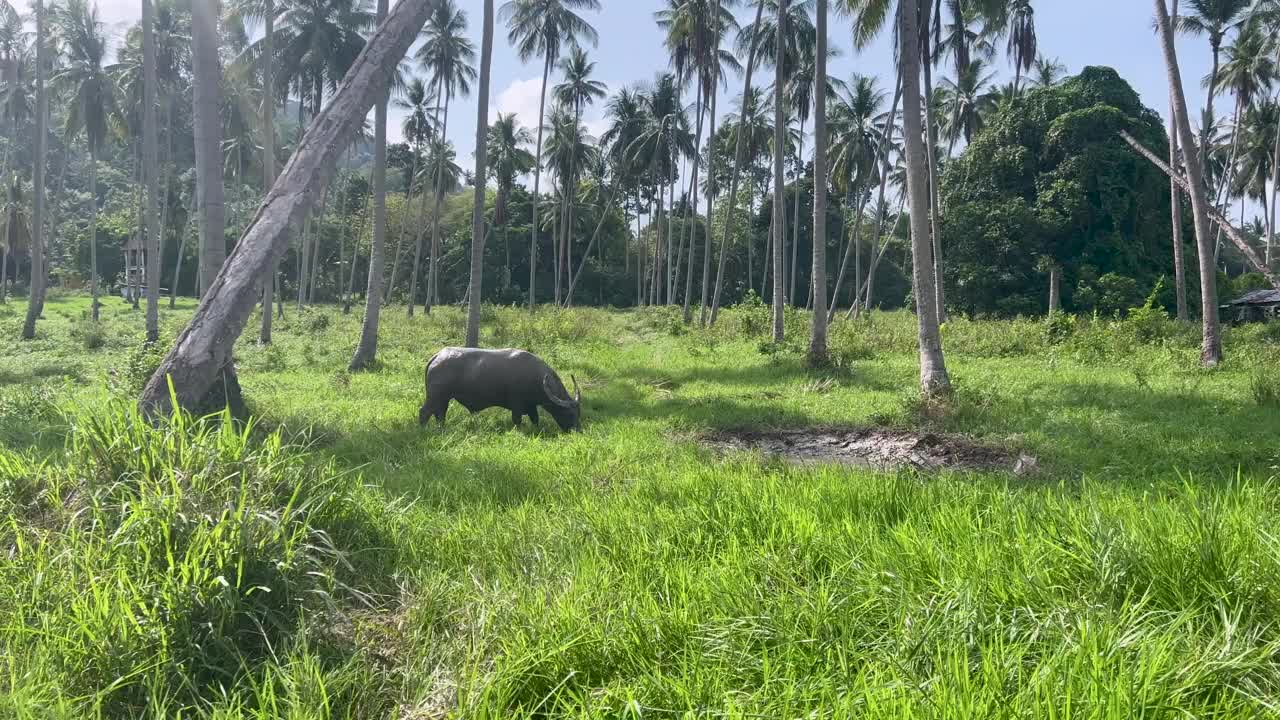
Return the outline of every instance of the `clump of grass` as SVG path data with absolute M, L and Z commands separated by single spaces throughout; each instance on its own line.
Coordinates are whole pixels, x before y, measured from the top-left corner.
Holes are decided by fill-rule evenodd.
M 107 343 L 108 336 L 107 331 L 100 322 L 96 322 L 88 318 L 81 318 L 73 323 L 70 333 L 71 337 L 79 341 L 86 350 L 95 350 L 104 347 Z
M 320 644 L 322 635 L 304 636 L 309 621 L 341 612 L 353 599 L 338 579 L 347 563 L 330 530 L 343 525 L 355 500 L 353 479 L 284 440 L 279 433 L 265 434 L 225 417 L 198 422 L 181 415 L 156 425 L 143 419 L 128 405 L 71 416 L 65 464 L 56 466 L 0 449 L 0 518 L 0 545 L 9 549 L 9 560 L 0 562 L 0 629 L 10 661 L 0 661 L 7 677 L 35 675 L 52 697 L 77 698 L 78 713 L 123 717 L 149 706 L 156 711 L 221 703 L 259 705 L 264 690 L 281 691 L 285 684 L 349 668 L 355 649 Z M 381 682 L 366 686 L 314 688 L 339 707 L 378 706 Z M 32 623 L 49 631 L 35 634 L 18 630 Z M 0 679 L 0 692 L 19 690 Z
M 1263 407 L 1280 407 L 1280 379 L 1273 368 L 1255 371 L 1250 380 L 1250 392 L 1256 404 Z

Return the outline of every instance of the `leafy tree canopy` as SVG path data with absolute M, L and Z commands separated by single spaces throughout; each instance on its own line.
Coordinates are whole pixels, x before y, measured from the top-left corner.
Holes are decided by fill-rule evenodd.
M 941 183 L 949 302 L 970 313 L 1006 315 L 1043 312 L 1048 303 L 1048 268 L 1056 263 L 1062 270 L 1063 308 L 1105 311 L 1096 299 L 1109 294 L 1094 286 L 1101 277 L 1130 279 L 1140 295 L 1150 291 L 1162 275 L 1172 276 L 1170 200 L 1168 178 L 1131 150 L 1117 134 L 1122 128 L 1159 154 L 1167 156 L 1168 142 L 1159 114 L 1141 104 L 1138 94 L 1111 68 L 1091 67 L 1060 85 L 1036 89 L 995 112 L 962 155 L 949 163 Z

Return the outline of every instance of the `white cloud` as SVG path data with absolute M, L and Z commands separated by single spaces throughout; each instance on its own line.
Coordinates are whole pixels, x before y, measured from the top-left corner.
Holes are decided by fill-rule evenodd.
M 515 113 L 520 124 L 535 131 L 538 125 L 538 113 L 540 101 L 541 85 L 541 77 L 534 77 L 527 79 L 518 79 L 513 81 L 497 95 L 495 106 L 496 113 Z

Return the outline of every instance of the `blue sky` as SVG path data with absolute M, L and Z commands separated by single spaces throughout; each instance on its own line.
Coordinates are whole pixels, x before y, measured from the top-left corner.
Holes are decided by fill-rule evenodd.
M 1113 66 L 1140 93 L 1146 105 L 1168 116 L 1168 90 L 1162 54 L 1152 27 L 1153 4 L 1145 0 L 1035 0 L 1036 23 L 1041 53 L 1061 60 L 1073 75 L 1086 65 Z M 669 66 L 661 33 L 653 21 L 653 13 L 662 6 L 661 0 L 602 0 L 603 10 L 586 14 L 600 35 L 599 45 L 586 48 L 597 65 L 597 78 L 608 84 L 611 91 L 623 86 L 647 81 Z M 491 83 L 490 118 L 498 112 L 516 112 L 524 125 L 536 125 L 541 68 L 539 63 L 523 64 L 506 40 L 506 29 L 498 19 Z M 842 50 L 842 56 L 831 64 L 831 74 L 846 78 L 853 72 L 877 75 L 891 91 L 892 55 L 887 35 L 859 54 L 852 50 L 848 20 L 834 15 L 830 22 L 830 43 Z M 1179 55 L 1193 118 L 1205 101 L 1201 81 L 1212 65 L 1206 40 L 1196 38 L 1180 38 Z M 467 166 L 474 146 L 475 96 L 453 101 L 448 134 L 459 150 L 460 164 Z M 117 35 L 139 15 L 139 0 L 99 0 L 103 20 Z M 467 13 L 478 50 L 482 5 L 480 0 L 458 0 Z M 604 127 L 603 102 L 585 113 L 584 123 L 595 132 Z M 721 95 L 720 108 L 728 109 L 741 88 L 741 79 L 730 79 L 728 94 Z M 1002 52 L 997 64 L 1001 83 L 1012 77 Z M 740 22 L 750 22 L 754 15 L 754 5 L 737 9 Z M 399 139 L 399 118 L 393 113 L 390 136 Z M 1219 98 L 1222 113 L 1231 100 Z M 496 0 L 499 9 L 505 0 Z

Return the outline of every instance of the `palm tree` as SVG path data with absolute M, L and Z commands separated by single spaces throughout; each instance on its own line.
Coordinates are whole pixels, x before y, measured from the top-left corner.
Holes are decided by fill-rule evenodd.
M 263 179 L 263 192 L 269 192 L 275 181 L 276 170 L 274 117 L 276 109 L 275 96 L 275 23 L 278 15 L 276 0 L 244 0 L 235 5 L 235 10 L 244 16 L 263 20 L 264 26 L 260 58 L 262 90 L 260 109 L 261 116 L 260 125 Z M 273 301 L 281 290 L 278 286 L 278 262 L 271 264 L 263 280 L 262 307 L 259 334 L 259 344 L 266 345 L 272 342 Z M 178 286 L 175 272 L 174 287 Z
M 726 32 L 736 24 L 731 13 L 720 0 L 668 0 L 668 7 L 655 13 L 657 24 L 666 33 L 665 42 L 676 77 L 684 84 L 694 84 L 696 129 L 689 182 L 689 198 L 696 197 L 700 169 L 702 133 L 705 111 L 711 109 L 711 128 L 714 136 L 714 103 L 717 86 L 722 79 L 724 68 L 737 68 L 737 62 L 729 52 L 721 50 L 721 42 Z M 683 309 L 685 323 L 691 322 L 691 305 L 694 247 L 697 223 L 686 217 L 688 229 L 688 258 Z M 708 253 L 704 253 L 704 275 L 709 275 Z M 686 205 L 689 213 L 693 212 L 696 201 Z
M 1256 97 L 1271 88 L 1275 78 L 1277 65 L 1274 56 L 1274 41 L 1258 22 L 1244 22 L 1233 43 L 1224 50 L 1225 60 L 1220 69 L 1218 79 L 1222 87 L 1230 88 L 1235 96 L 1229 152 L 1222 181 L 1215 196 L 1215 205 L 1225 202 L 1232 186 L 1240 140 L 1241 115 L 1252 107 Z M 1221 246 L 1221 226 L 1219 226 L 1214 252 Z
M 213 3 L 203 1 L 192 3 L 193 72 L 193 121 L 195 136 L 195 148 L 199 193 L 200 233 L 203 238 L 200 267 L 202 276 L 201 286 L 206 289 L 211 287 L 226 257 L 223 170 L 219 116 L 220 92 L 222 77 L 218 53 L 217 13 Z
M 741 170 L 748 148 L 746 141 L 746 133 L 747 121 L 750 114 L 752 91 L 752 78 L 761 42 L 758 32 L 751 42 L 748 51 L 748 59 L 744 75 L 744 89 L 740 100 L 742 111 L 736 127 L 734 141 L 735 146 L 734 163 L 729 182 L 728 204 L 718 259 L 715 291 L 712 297 L 710 317 L 705 322 L 713 326 L 717 318 L 725 271 L 727 247 L 731 236 Z M 763 21 L 763 13 L 768 0 L 759 0 L 755 20 L 753 26 L 758 28 Z M 750 278 L 750 267 L 748 267 L 748 278 Z M 726 121 L 732 122 L 731 116 Z
M 827 93 L 818 91 L 815 98 L 814 125 L 815 143 L 813 167 L 814 179 L 813 262 L 812 280 L 813 288 L 813 318 L 809 351 L 809 363 L 815 366 L 826 365 L 827 359 L 826 253 L 827 175 Z M 816 84 L 820 89 L 827 84 L 827 0 L 817 0 L 816 23 L 817 37 L 816 62 L 817 66 Z
M 1189 318 L 1186 293 L 1186 279 L 1183 240 L 1183 210 L 1182 195 L 1177 179 L 1170 177 L 1171 223 L 1175 281 L 1176 315 L 1179 322 L 1186 322 Z M 1170 139 L 1169 168 L 1180 168 L 1182 152 L 1179 143 L 1179 136 L 1171 94 L 1168 133 Z M 1172 0 L 1171 25 L 1176 28 L 1179 22 L 1178 7 L 1179 0 Z
M 1208 203 L 1201 162 L 1187 161 L 1185 165 L 1195 225 L 1201 285 L 1202 321 L 1202 342 L 1201 363 L 1206 366 L 1215 366 L 1222 361 L 1222 350 L 1216 308 L 1216 267 L 1213 260 L 1213 252 L 1208 219 Z M 1176 51 L 1173 29 L 1164 0 L 1154 0 L 1158 28 L 1165 58 L 1175 122 L 1182 147 L 1193 149 L 1196 145 L 1192 134 Z M 1193 6 L 1208 3 L 1192 0 Z
M 1220 79 L 1220 63 L 1222 46 L 1228 32 L 1237 27 L 1252 0 L 1188 0 L 1189 12 L 1179 17 L 1177 27 L 1182 33 L 1196 36 L 1207 35 L 1212 53 L 1212 69 L 1207 81 L 1208 92 L 1204 114 L 1206 121 L 1202 127 L 1198 145 L 1185 147 L 1199 147 L 1202 174 L 1208 175 L 1208 159 L 1205 151 L 1214 114 L 1214 103 Z
M 449 100 L 456 95 L 467 96 L 476 77 L 474 46 L 466 36 L 466 13 L 456 7 L 453 0 L 434 0 L 434 7 L 424 30 L 425 41 L 416 55 L 421 67 L 432 75 L 436 85 L 436 100 L 442 104 L 441 138 L 447 138 Z M 433 304 L 438 303 L 439 214 L 443 193 L 438 190 L 444 168 L 439 162 L 441 155 L 437 155 L 435 178 L 436 188 L 428 276 L 427 298 L 424 304 L 424 312 L 429 314 Z
M 854 284 L 855 291 L 861 277 L 860 234 L 864 209 L 871 182 L 876 181 L 879 162 L 892 133 L 892 126 L 900 97 L 896 97 L 889 119 L 880 118 L 880 114 L 886 98 L 873 77 L 854 74 L 833 108 L 829 125 L 832 186 L 844 193 L 845 232 L 849 230 L 848 213 L 852 206 L 854 213 L 851 241 L 847 243 L 831 297 L 829 318 L 833 317 L 850 258 L 855 261 Z M 885 183 L 881 183 L 881 193 L 877 208 L 882 205 Z
M 422 165 L 422 152 L 430 144 L 436 133 L 435 121 L 438 108 L 428 106 L 429 94 L 426 86 L 420 78 L 413 78 L 406 87 L 404 98 L 396 100 L 397 107 L 408 112 L 402 124 L 402 134 L 412 151 L 412 155 L 406 200 L 406 210 L 412 203 L 414 186 L 422 187 L 418 182 L 419 170 Z M 414 258 L 410 279 L 410 293 L 406 308 L 407 315 L 412 317 L 415 309 L 417 284 L 420 265 L 423 234 L 419 220 L 414 243 Z M 422 218 L 426 205 L 426 195 L 424 190 L 420 200 L 418 217 Z M 407 229 L 407 223 L 402 222 L 401 233 L 401 244 Z M 398 272 L 393 267 L 392 284 L 397 280 Z
M 665 73 L 659 75 L 645 96 L 645 126 L 633 144 L 637 157 L 649 158 L 648 172 L 650 185 L 657 189 L 657 212 L 654 253 L 649 296 L 652 303 L 662 303 L 669 299 L 669 283 L 661 281 L 669 275 L 669 263 L 663 253 L 670 255 L 671 231 L 673 213 L 664 209 L 664 201 L 670 200 L 670 208 L 674 208 L 674 184 L 678 173 L 679 157 L 691 155 L 693 148 L 693 139 L 687 115 L 680 101 L 680 91 L 675 74 Z M 667 221 L 667 232 L 662 227 L 664 214 Z
M 1241 136 L 1242 150 L 1239 155 L 1236 186 L 1232 190 L 1234 195 L 1250 198 L 1262 204 L 1264 218 L 1263 231 L 1265 246 L 1265 262 L 1270 268 L 1273 258 L 1274 215 L 1276 211 L 1273 197 L 1269 200 L 1267 184 L 1275 174 L 1274 151 L 1280 131 L 1280 99 L 1266 99 L 1256 103 L 1246 112 L 1242 121 Z
M 489 89 L 493 42 L 494 11 L 493 0 L 484 0 L 481 59 L 478 92 L 477 126 L 475 140 L 475 185 L 472 224 L 472 250 L 469 288 L 468 293 L 470 299 L 466 335 L 466 347 L 477 347 L 479 343 L 480 309 L 481 300 L 484 240 L 484 219 L 487 140 L 488 131 L 487 124 Z
M 940 104 L 944 111 L 944 118 L 950 118 L 941 125 L 942 134 L 949 142 L 947 156 L 951 155 L 958 140 L 962 137 L 966 144 L 971 143 L 974 135 L 982 129 L 984 117 L 997 107 L 997 96 L 988 90 L 995 76 L 994 72 L 989 72 L 986 64 L 981 58 L 973 59 L 957 79 L 943 78 L 940 90 Z
M 637 154 L 637 142 L 644 130 L 646 99 L 640 89 L 623 88 L 609 101 L 606 113 L 610 123 L 601 138 L 601 144 L 607 148 L 608 160 L 614 174 L 615 186 L 630 188 L 634 193 L 633 201 L 636 212 L 637 230 L 636 234 L 637 254 L 637 305 L 642 301 L 643 272 L 639 244 L 641 237 L 639 229 L 641 206 L 640 192 L 643 185 L 642 176 L 647 166 Z
M 71 139 L 83 131 L 89 154 L 89 188 L 90 210 L 89 230 L 92 318 L 95 322 L 99 320 L 99 294 L 96 232 L 97 228 L 97 166 L 99 153 L 108 136 L 108 117 L 115 111 L 114 86 L 104 67 L 106 40 L 96 7 L 91 7 L 83 0 L 69 0 L 58 16 L 67 57 L 62 70 L 53 79 L 54 84 L 74 99 L 66 118 L 65 138 Z
M 777 0 L 778 4 L 775 26 L 774 131 L 773 156 L 773 204 L 772 209 L 774 234 L 773 253 L 774 288 L 773 293 L 773 341 L 780 344 L 784 339 L 784 276 L 783 259 L 785 191 L 783 169 L 783 156 L 785 144 L 784 90 L 786 81 L 785 66 L 787 11 L 788 0 Z
M 1037 38 L 1034 17 L 1034 10 L 1030 0 L 1009 0 L 1005 25 L 1007 29 L 1007 52 L 1015 70 L 1014 88 L 1015 94 L 1019 89 L 1022 75 L 1032 69 L 1038 54 L 1037 49 Z
M 908 192 L 910 199 L 910 214 L 913 280 L 918 326 L 922 394 L 927 398 L 950 392 L 950 380 L 946 369 L 941 343 L 938 312 L 934 293 L 937 286 L 930 267 L 928 165 L 924 155 L 919 76 L 921 57 L 917 24 L 918 14 L 918 0 L 901 0 L 899 40 L 901 44 L 899 62 L 903 88 L 903 119 Z
M 43 263 L 43 218 L 45 191 L 44 183 L 48 112 L 48 100 L 45 87 L 45 10 L 43 0 L 35 0 L 35 57 L 36 133 L 33 151 L 33 202 L 31 220 L 31 279 L 27 312 L 21 336 L 24 339 L 34 339 L 36 323 L 42 311 L 45 278 L 47 272 Z
M 145 216 L 146 238 L 146 280 L 147 284 L 146 341 L 151 344 L 159 340 L 158 320 L 159 268 L 160 250 L 160 228 L 158 202 L 157 142 L 155 100 L 158 87 L 156 75 L 156 57 L 153 24 L 154 11 L 151 0 L 142 0 L 143 92 L 142 123 L 142 153 L 146 190 L 146 211 Z
M 591 62 L 582 47 L 573 46 L 568 57 L 559 62 L 565 80 L 553 89 L 555 101 L 562 106 L 570 109 L 573 115 L 572 127 L 576 128 L 580 125 L 584 107 L 605 96 L 607 90 L 605 84 L 591 78 L 596 64 Z M 572 200 L 577 183 L 577 169 L 579 158 L 576 144 L 570 144 L 573 152 L 569 158 L 568 175 L 562 186 L 570 189 L 570 193 L 564 195 L 566 202 L 562 212 L 564 219 L 561 224 L 561 238 L 558 243 L 557 256 L 557 268 L 555 274 L 555 302 L 560 303 L 562 282 L 567 288 L 567 275 L 570 268 L 569 259 L 573 205 Z
M 599 0 L 509 0 L 500 11 L 508 25 L 508 42 L 515 47 L 522 61 L 527 62 L 536 57 L 543 60 L 543 72 L 540 95 L 533 192 L 530 255 L 529 309 L 535 305 L 535 291 L 538 221 L 538 200 L 542 162 L 542 136 L 545 117 L 545 104 L 549 74 L 560 54 L 560 48 L 565 43 L 581 45 L 584 40 L 595 46 L 599 41 L 595 29 L 574 11 L 599 10 L 601 6 Z
M 374 150 L 372 176 L 373 211 L 373 223 L 366 295 L 366 305 L 360 341 L 349 365 L 349 371 L 359 371 L 368 367 L 376 360 L 380 310 L 382 303 L 382 283 L 385 263 L 384 250 L 386 227 L 386 141 L 388 98 L 389 92 L 384 92 L 375 101 Z M 388 0 L 377 0 L 376 20 L 381 23 L 388 15 Z
M 506 251 L 506 265 L 510 271 L 510 248 L 507 242 L 506 227 L 508 222 L 507 205 L 518 177 L 532 171 L 535 157 L 525 148 L 533 142 L 533 134 L 527 129 L 519 125 L 515 113 L 500 114 L 490 126 L 486 145 L 488 174 L 496 184 L 496 194 L 494 210 L 494 225 L 503 228 L 503 240 Z
M 1042 88 L 1053 87 L 1059 84 L 1068 71 L 1067 67 L 1057 58 L 1047 58 L 1043 55 L 1037 55 L 1028 83 L 1031 87 Z

